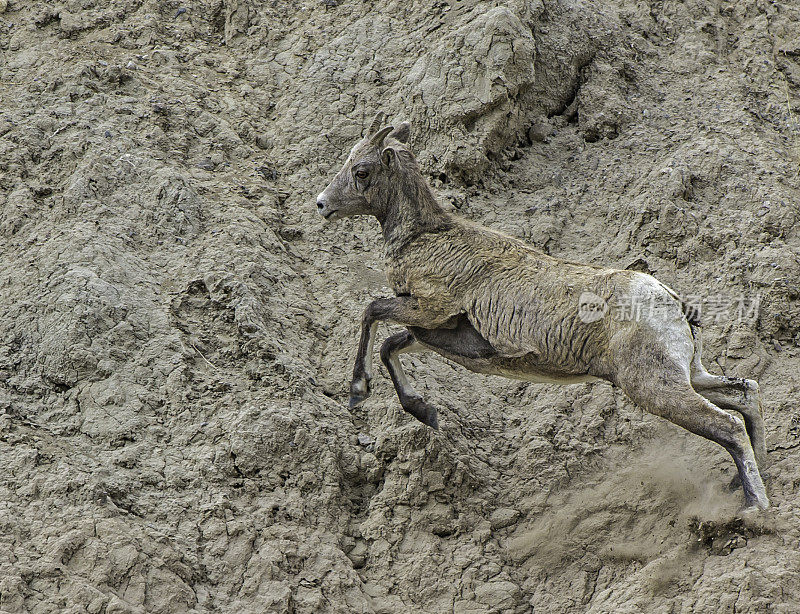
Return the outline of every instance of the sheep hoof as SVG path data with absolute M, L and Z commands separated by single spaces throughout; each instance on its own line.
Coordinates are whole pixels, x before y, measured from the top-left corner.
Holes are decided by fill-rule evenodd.
M 765 510 L 769 508 L 770 504 L 769 500 L 766 495 L 762 493 L 757 496 L 754 503 L 759 510 Z
M 352 394 L 349 399 L 349 409 L 353 409 L 359 406 L 366 400 L 367 396 L 366 395 L 362 395 Z
M 438 412 L 436 408 L 428 404 L 421 397 L 414 397 L 403 405 L 404 410 L 409 413 L 421 422 L 429 426 L 435 430 L 439 430 L 438 419 Z
M 363 403 L 369 396 L 371 392 L 369 382 L 369 378 L 363 377 L 365 378 L 354 379 L 350 387 L 349 409 L 354 409 Z
M 745 505 L 738 514 L 742 517 L 748 517 L 759 513 L 769 508 L 770 504 L 768 499 L 764 494 L 747 501 Z

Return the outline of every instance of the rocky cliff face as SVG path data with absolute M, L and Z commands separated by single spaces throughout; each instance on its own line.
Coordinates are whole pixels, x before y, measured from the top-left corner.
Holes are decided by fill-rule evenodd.
M 800 7 L 788 2 L 455 0 L 431 2 L 336 0 L 288 2 L 135 0 L 44 2 L 0 2 L 0 149 L 0 611 L 45 613 L 304 612 L 446 613 L 793 612 L 800 602 L 800 297 L 800 105 Z M 441 410 L 438 434 L 402 413 L 384 371 L 376 373 L 374 395 L 353 414 L 345 408 L 361 310 L 371 298 L 387 294 L 375 220 L 355 219 L 324 226 L 312 203 L 377 110 L 413 124 L 412 144 L 441 201 L 470 218 L 521 237 L 560 257 L 651 272 L 686 296 L 705 297 L 705 358 L 711 372 L 757 378 L 762 386 L 770 454 L 770 512 L 743 521 L 735 516 L 742 496 L 725 488 L 734 468 L 724 450 L 639 411 L 607 384 L 555 387 L 477 376 L 428 354 L 403 358 L 417 386 Z

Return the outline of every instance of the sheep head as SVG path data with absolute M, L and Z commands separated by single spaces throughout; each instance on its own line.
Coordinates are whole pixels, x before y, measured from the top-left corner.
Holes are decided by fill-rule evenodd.
M 317 198 L 318 211 L 326 220 L 330 220 L 357 215 L 374 215 L 380 219 L 385 211 L 390 192 L 390 181 L 397 168 L 397 149 L 405 147 L 410 131 L 409 125 L 406 121 L 396 128 L 392 126 L 380 127 L 384 117 L 384 113 L 378 113 L 365 137 L 354 146 L 342 168 L 333 180 Z M 392 142 L 386 143 L 387 137 Z

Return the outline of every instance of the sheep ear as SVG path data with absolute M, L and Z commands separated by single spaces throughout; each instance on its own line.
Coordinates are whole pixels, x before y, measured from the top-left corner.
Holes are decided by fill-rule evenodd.
M 382 150 L 381 157 L 382 163 L 387 167 L 391 167 L 396 161 L 396 157 L 397 155 L 395 149 L 391 147 L 387 147 Z
M 375 134 L 370 138 L 370 142 L 376 146 L 381 147 L 385 138 L 388 134 L 394 130 L 393 126 L 388 126 L 383 128 Z
M 410 137 L 410 125 L 408 121 L 403 122 L 389 134 L 389 138 L 393 138 L 403 143 L 407 143 Z
M 379 111 L 376 115 L 371 124 L 366 134 L 368 136 L 375 134 L 378 129 L 383 122 L 385 118 L 385 114 L 383 111 Z

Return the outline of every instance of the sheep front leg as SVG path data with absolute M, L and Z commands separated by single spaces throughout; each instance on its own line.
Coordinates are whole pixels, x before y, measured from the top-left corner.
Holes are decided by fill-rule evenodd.
M 362 320 L 362 331 L 353 372 L 353 379 L 350 386 L 349 408 L 354 408 L 361 404 L 371 394 L 370 381 L 372 377 L 372 358 L 375 335 L 378 323 L 377 321 L 367 322 L 368 307 Z
M 413 326 L 423 328 L 435 328 L 445 326 L 452 320 L 451 316 L 444 316 L 421 309 L 417 300 L 409 295 L 390 298 L 376 299 L 368 305 L 362 317 L 361 336 L 353 372 L 353 378 L 350 389 L 349 407 L 354 408 L 361 404 L 370 394 L 370 381 L 372 377 L 372 358 L 375 334 L 378 322 L 387 321 L 406 326 Z
M 416 341 L 413 334 L 409 331 L 404 331 L 391 336 L 385 340 L 380 351 L 381 358 L 391 378 L 403 409 L 421 422 L 438 430 L 438 412 L 435 407 L 428 404 L 412 387 L 406 376 L 399 358 L 402 353 L 419 351 L 425 347 Z

